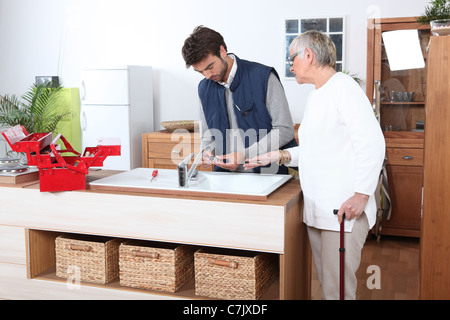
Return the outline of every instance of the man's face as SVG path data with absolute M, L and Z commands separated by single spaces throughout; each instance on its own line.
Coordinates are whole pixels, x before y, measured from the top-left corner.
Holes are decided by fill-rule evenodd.
M 216 82 L 226 82 L 225 75 L 227 74 L 228 66 L 226 61 L 220 57 L 216 56 L 212 54 L 210 54 L 207 56 L 197 64 L 193 64 L 192 66 L 194 70 L 200 73 L 207 79 L 212 80 Z

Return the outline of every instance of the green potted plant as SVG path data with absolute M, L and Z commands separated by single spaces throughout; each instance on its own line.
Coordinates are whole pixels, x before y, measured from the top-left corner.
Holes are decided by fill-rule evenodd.
M 59 122 L 62 120 L 73 116 L 70 111 L 61 110 L 61 106 L 58 100 L 62 91 L 63 87 L 60 85 L 53 87 L 48 83 L 37 85 L 32 85 L 30 89 L 20 98 L 15 95 L 8 95 L 0 96 L 0 129 L 14 126 L 19 124 L 24 126 L 29 133 L 50 132 L 56 133 L 55 131 Z M 6 151 L 6 154 L 12 157 L 19 157 L 23 163 L 27 158 L 12 151 Z M 0 135 L 0 140 L 4 137 Z
M 23 125 L 29 133 L 44 132 L 54 132 L 59 122 L 66 117 L 72 117 L 72 112 L 61 110 L 58 102 L 58 98 L 63 88 L 63 86 L 51 87 L 48 83 L 38 85 L 32 85 L 29 91 L 20 98 L 14 95 L 0 96 L 0 127 L 11 127 L 18 124 Z
M 351 74 L 349 70 L 344 70 L 342 71 L 345 75 L 346 74 L 350 76 L 360 85 L 361 85 L 362 80 L 359 78 L 357 74 Z
M 430 2 L 430 5 L 425 6 L 425 11 L 422 15 L 417 18 L 417 22 L 421 24 L 430 24 L 431 21 L 435 20 L 450 19 L 450 0 L 434 0 Z

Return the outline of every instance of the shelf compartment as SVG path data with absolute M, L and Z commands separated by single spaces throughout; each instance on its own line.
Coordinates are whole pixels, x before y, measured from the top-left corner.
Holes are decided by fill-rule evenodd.
M 56 276 L 55 241 L 57 237 L 65 233 L 46 230 L 27 229 L 27 239 L 29 268 L 28 269 L 28 279 L 48 281 L 71 284 L 74 284 L 72 279 L 65 279 Z M 80 281 L 81 286 L 98 288 L 116 290 L 127 292 L 142 293 L 144 298 L 148 295 L 149 299 L 161 297 L 180 299 L 212 299 L 208 297 L 195 295 L 195 283 L 194 278 L 187 282 L 174 293 L 164 292 L 155 290 L 134 288 L 121 286 L 118 277 L 116 279 L 106 284 L 93 283 Z M 280 286 L 279 277 L 271 285 L 261 298 L 263 300 L 280 300 Z M 279 259 L 280 255 L 272 253 L 273 256 Z M 281 273 L 278 269 L 277 274 Z M 86 299 L 90 299 L 87 295 Z

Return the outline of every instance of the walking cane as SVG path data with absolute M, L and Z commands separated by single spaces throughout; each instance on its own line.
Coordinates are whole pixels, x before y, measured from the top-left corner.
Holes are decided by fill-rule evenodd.
M 344 280 L 345 270 L 345 255 L 344 234 L 344 228 L 345 214 L 344 212 L 340 226 L 340 246 L 339 250 L 340 256 L 340 265 L 339 269 L 340 275 L 340 300 L 344 300 L 345 298 L 345 284 Z M 338 210 L 334 209 L 332 213 L 337 214 Z

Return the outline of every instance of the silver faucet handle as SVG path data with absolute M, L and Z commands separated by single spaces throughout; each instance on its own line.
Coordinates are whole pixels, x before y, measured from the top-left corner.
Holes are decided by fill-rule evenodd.
M 195 180 L 197 178 L 198 174 L 199 173 L 197 169 L 194 169 L 194 170 L 191 175 L 190 178 L 191 180 Z
M 184 160 L 179 163 L 178 166 L 187 166 L 192 158 L 193 158 L 194 154 L 195 153 L 191 153 L 191 154 L 187 156 Z

